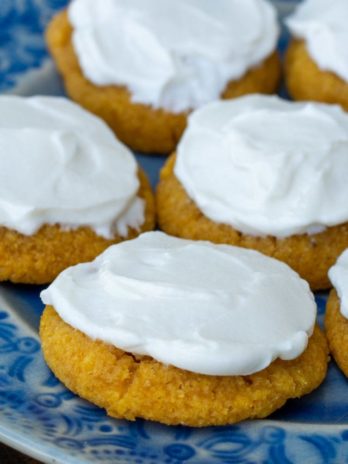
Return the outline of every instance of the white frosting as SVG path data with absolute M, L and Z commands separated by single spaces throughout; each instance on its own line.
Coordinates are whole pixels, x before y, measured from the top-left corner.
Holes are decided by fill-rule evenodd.
M 142 235 L 136 239 L 109 248 L 91 263 L 81 264 L 63 271 L 41 296 L 44 303 L 53 306 L 65 322 L 83 332 L 93 339 L 98 339 L 135 354 L 148 355 L 161 362 L 194 372 L 211 375 L 247 375 L 264 369 L 277 358 L 288 360 L 298 357 L 305 349 L 315 323 L 316 311 L 315 301 L 307 283 L 285 264 L 254 251 L 206 242 L 184 240 L 168 236 L 160 232 L 150 232 Z
M 343 316 L 348 319 L 348 249 L 340 255 L 336 263 L 329 271 L 329 278 L 332 284 L 336 290 L 338 295 L 340 299 L 340 310 Z
M 176 112 L 188 110 L 219 98 L 229 81 L 239 79 L 252 67 L 259 64 L 275 50 L 278 36 L 278 28 L 275 10 L 266 0 L 80 0 L 73 0 L 68 9 L 69 19 L 74 29 L 72 38 L 74 48 L 84 75 L 96 85 L 124 85 L 130 90 L 133 101 Z
M 286 22 L 292 33 L 296 37 L 305 40 L 309 54 L 321 70 L 334 72 L 341 78 L 348 82 L 348 0 L 304 0 L 298 7 L 292 15 L 288 18 Z
M 111 130 L 100 120 L 66 99 L 51 97 L 38 97 L 24 98 L 4 95 L 0 99 L 0 225 L 28 235 L 34 234 L 43 224 L 58 224 L 67 229 L 88 226 L 98 234 L 110 238 L 117 232 L 123 236 L 127 235 L 128 227 L 139 228 L 144 221 L 144 201 L 137 197 L 139 182 L 137 175 L 137 165 L 131 152 L 117 140 Z
M 178 146 L 175 174 L 188 194 L 205 216 L 218 223 L 225 223 L 244 233 L 259 236 L 268 235 L 284 237 L 296 234 L 320 232 L 326 227 L 343 223 L 348 220 L 348 184 L 347 180 L 348 164 L 348 115 L 337 106 L 312 103 L 292 103 L 275 97 L 252 95 L 237 99 L 212 103 L 193 113 L 189 118 L 188 128 Z

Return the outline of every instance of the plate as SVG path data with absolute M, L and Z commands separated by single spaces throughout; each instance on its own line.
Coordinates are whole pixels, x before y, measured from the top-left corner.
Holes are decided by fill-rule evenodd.
M 327 464 L 348 461 L 348 381 L 331 362 L 328 377 L 318 390 L 300 400 L 292 400 L 267 420 L 241 423 L 235 426 L 196 429 L 185 427 L 169 427 L 146 421 L 127 422 L 108 418 L 102 410 L 80 399 L 67 390 L 53 375 L 43 362 L 38 335 L 38 323 L 43 308 L 38 294 L 43 287 L 5 284 L 0 284 L 0 440 L 29 455 L 48 463 L 71 464 L 93 463 L 118 464 L 201 464 L 238 463 L 243 464 L 260 463 L 279 464 L 300 463 Z M 64 90 L 44 47 L 43 32 L 45 25 L 54 12 L 66 4 L 66 0 L 0 0 L 0 91 L 24 95 L 37 94 L 62 94 Z M 150 176 L 152 185 L 156 184 L 163 157 L 136 156 Z M 316 294 L 321 324 L 325 308 L 326 294 Z M 276 2 L 283 14 L 290 11 L 295 1 L 284 0 Z M 279 45 L 283 49 L 287 40 L 284 34 Z

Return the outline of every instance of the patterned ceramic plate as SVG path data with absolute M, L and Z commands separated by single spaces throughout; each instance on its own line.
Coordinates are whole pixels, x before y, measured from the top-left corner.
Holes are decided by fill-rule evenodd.
M 256 463 L 285 464 L 302 462 L 320 464 L 348 462 L 348 382 L 332 363 L 326 381 L 316 392 L 300 400 L 291 401 L 268 420 L 242 423 L 236 426 L 199 429 L 180 427 L 168 427 L 144 421 L 129 422 L 110 419 L 99 409 L 73 395 L 60 384 L 43 362 L 38 337 L 38 325 L 42 307 L 38 296 L 41 289 L 37 287 L 2 284 L 0 288 L 0 440 L 47 463 L 74 464 L 92 463 L 137 464 L 181 464 Z M 63 92 L 53 66 L 47 58 L 42 35 L 45 24 L 54 11 L 65 5 L 66 0 L 0 0 L 0 90 L 25 95 L 39 93 L 58 94 Z M 140 162 L 149 174 L 154 186 L 162 160 L 157 157 L 139 157 Z M 321 320 L 323 314 L 326 296 L 320 293 L 317 298 Z M 283 12 L 288 11 L 294 3 L 290 0 L 278 1 Z

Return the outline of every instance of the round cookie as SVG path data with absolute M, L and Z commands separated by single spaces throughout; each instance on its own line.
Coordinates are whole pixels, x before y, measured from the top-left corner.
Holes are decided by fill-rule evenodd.
M 134 150 L 138 150 L 147 153 L 155 153 L 166 154 L 173 151 L 185 128 L 188 112 L 173 113 L 162 109 L 155 109 L 148 105 L 131 102 L 130 92 L 124 87 L 114 85 L 102 86 L 97 86 L 85 78 L 81 70 L 72 42 L 72 29 L 65 10 L 54 18 L 47 29 L 47 40 L 50 51 L 64 80 L 67 92 L 70 97 L 92 112 L 103 118 L 115 132 L 118 138 Z M 251 69 L 241 78 L 234 81 L 230 81 L 221 96 L 223 98 L 232 98 L 249 93 L 274 93 L 279 83 L 281 69 L 279 55 L 275 51 L 259 65 Z
M 345 375 L 348 376 L 348 357 L 347 353 L 348 339 L 348 309 L 347 305 L 348 291 L 348 248 L 339 257 L 333 267 L 330 268 L 329 275 L 330 281 L 332 282 L 333 288 L 329 295 L 326 308 L 325 321 L 325 325 L 326 333 L 329 344 L 330 351 L 338 365 Z
M 251 250 L 199 241 L 183 240 L 157 232 L 149 232 L 129 241 L 110 247 L 93 261 L 66 269 L 40 296 L 46 307 L 41 318 L 40 333 L 45 360 L 58 378 L 72 391 L 105 409 L 110 416 L 132 420 L 138 417 L 165 423 L 195 426 L 224 425 L 251 418 L 261 418 L 270 414 L 291 398 L 297 398 L 315 389 L 325 378 L 328 360 L 328 349 L 325 337 L 316 324 L 316 303 L 307 283 L 285 264 Z
M 328 352 L 325 337 L 317 326 L 306 350 L 299 358 L 292 361 L 276 361 L 263 371 L 249 376 L 223 377 L 199 375 L 170 366 L 166 366 L 149 357 L 137 357 L 102 342 L 93 340 L 64 322 L 51 307 L 46 307 L 41 320 L 40 333 L 45 360 L 60 380 L 72 391 L 105 409 L 109 416 L 134 420 L 138 417 L 161 422 L 169 425 L 182 424 L 198 427 L 209 425 L 221 425 L 238 422 L 247 419 L 264 418 L 280 407 L 290 398 L 296 398 L 308 393 L 317 387 L 326 375 Z
M 290 45 L 286 54 L 285 67 L 285 78 L 287 88 L 292 98 L 296 100 L 307 100 L 340 104 L 344 109 L 348 111 L 348 83 L 332 72 L 321 70 L 308 54 L 307 48 L 305 42 L 300 40 L 293 40 Z
M 315 103 L 298 103 L 288 102 L 275 96 L 250 95 L 229 101 L 221 101 L 209 104 L 190 115 L 189 124 L 178 146 L 177 153 L 171 156 L 162 169 L 156 195 L 158 220 L 160 228 L 168 234 L 184 238 L 207 240 L 254 249 L 285 262 L 298 272 L 315 290 L 329 288 L 328 270 L 348 244 L 348 218 L 346 181 L 344 175 L 348 166 L 348 119 L 346 113 L 339 107 Z
M 262 237 L 256 237 L 252 235 L 243 234 L 229 225 L 216 223 L 204 215 L 190 198 L 174 173 L 175 153 L 167 161 L 161 173 L 156 195 L 156 208 L 159 226 L 166 233 L 179 237 L 200 240 L 209 240 L 215 243 L 224 243 L 257 250 L 267 255 L 285 262 L 299 273 L 301 277 L 308 281 L 313 290 L 329 288 L 331 285 L 327 275 L 328 270 L 348 244 L 348 223 L 328 228 L 323 232 L 312 235 L 305 234 L 282 238 L 270 236 Z
M 348 320 L 341 314 L 340 307 L 340 302 L 336 290 L 331 290 L 327 303 L 325 318 L 325 326 L 326 334 L 329 345 L 330 352 L 340 368 L 348 378 L 348 354 L 347 350 L 348 344 Z
M 9 280 L 16 283 L 39 284 L 50 282 L 65 268 L 78 263 L 91 260 L 112 244 L 135 237 L 142 232 L 152 230 L 155 224 L 154 198 L 149 182 L 144 172 L 138 168 L 135 158 L 129 149 L 119 142 L 105 123 L 67 99 L 54 97 L 33 97 L 1 96 L 0 101 L 0 135 L 2 147 L 0 155 L 0 281 Z
M 304 0 L 297 5 L 294 12 L 285 21 L 293 38 L 286 55 L 285 66 L 285 78 L 288 90 L 293 99 L 300 100 L 308 100 L 339 104 L 348 111 L 348 57 L 346 45 L 348 38 L 347 16 L 348 12 L 348 3 L 344 0 L 337 0 L 331 3 L 324 0 Z
M 0 253 L 1 257 L 0 274 L 0 281 L 10 280 L 15 283 L 38 284 L 50 283 L 64 268 L 83 262 L 89 261 L 98 255 L 111 245 L 127 239 L 131 239 L 143 232 L 153 230 L 155 225 L 155 210 L 153 194 L 148 180 L 144 172 L 139 170 L 140 189 L 137 195 L 145 201 L 145 219 L 139 231 L 129 228 L 127 238 L 116 234 L 111 240 L 98 235 L 90 227 L 80 227 L 74 230 L 64 230 L 58 225 L 46 225 L 33 235 L 24 235 L 14 230 L 0 226 Z

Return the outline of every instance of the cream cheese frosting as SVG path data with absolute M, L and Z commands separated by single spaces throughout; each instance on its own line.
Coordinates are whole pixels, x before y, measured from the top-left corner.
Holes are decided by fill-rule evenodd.
M 295 11 L 285 22 L 294 36 L 305 40 L 309 54 L 321 70 L 333 72 L 348 83 L 348 50 L 347 46 L 348 40 L 348 4 L 347 0 L 305 0 L 299 5 Z
M 285 264 L 254 251 L 225 245 L 218 245 L 208 242 L 184 240 L 166 235 L 160 232 L 149 232 L 135 239 L 110 247 L 92 262 L 78 265 L 64 270 L 48 288 L 40 294 L 45 305 L 52 305 L 64 321 L 93 339 L 101 340 L 133 354 L 148 355 L 160 362 L 193 372 L 210 375 L 247 375 L 264 369 L 275 359 L 291 360 L 299 356 L 305 349 L 314 327 L 316 315 L 316 305 L 308 284 Z
M 348 319 L 348 249 L 342 253 L 335 264 L 329 271 L 329 278 L 333 286 L 336 290 L 340 300 L 340 311 L 343 316 Z
M 137 197 L 139 186 L 136 162 L 131 152 L 117 140 L 106 124 L 75 104 L 63 98 L 49 97 L 36 97 L 26 98 L 11 96 L 1 96 L 0 101 L 0 225 L 30 236 L 45 224 L 60 224 L 62 228 L 69 229 L 85 226 L 92 228 L 99 235 L 110 238 L 116 233 L 126 237 L 129 227 L 138 228 L 144 221 L 144 201 Z
M 285 237 L 297 234 L 322 232 L 326 227 L 340 224 L 348 221 L 348 184 L 347 180 L 348 164 L 348 115 L 337 106 L 314 103 L 297 103 L 285 101 L 275 96 L 251 95 L 234 100 L 214 102 L 194 112 L 189 118 L 188 126 L 177 148 L 177 157 L 174 172 L 189 196 L 205 216 L 216 222 L 229 225 L 243 233 L 258 236 L 272 235 L 278 237 Z
M 69 20 L 73 27 L 72 42 L 82 71 L 86 78 L 96 85 L 115 85 L 127 87 L 134 102 L 150 105 L 155 108 L 162 108 L 175 113 L 195 108 L 218 98 L 230 80 L 239 79 L 251 68 L 259 64 L 275 50 L 279 33 L 275 8 L 265 0 L 138 0 L 73 0 L 68 8 Z

